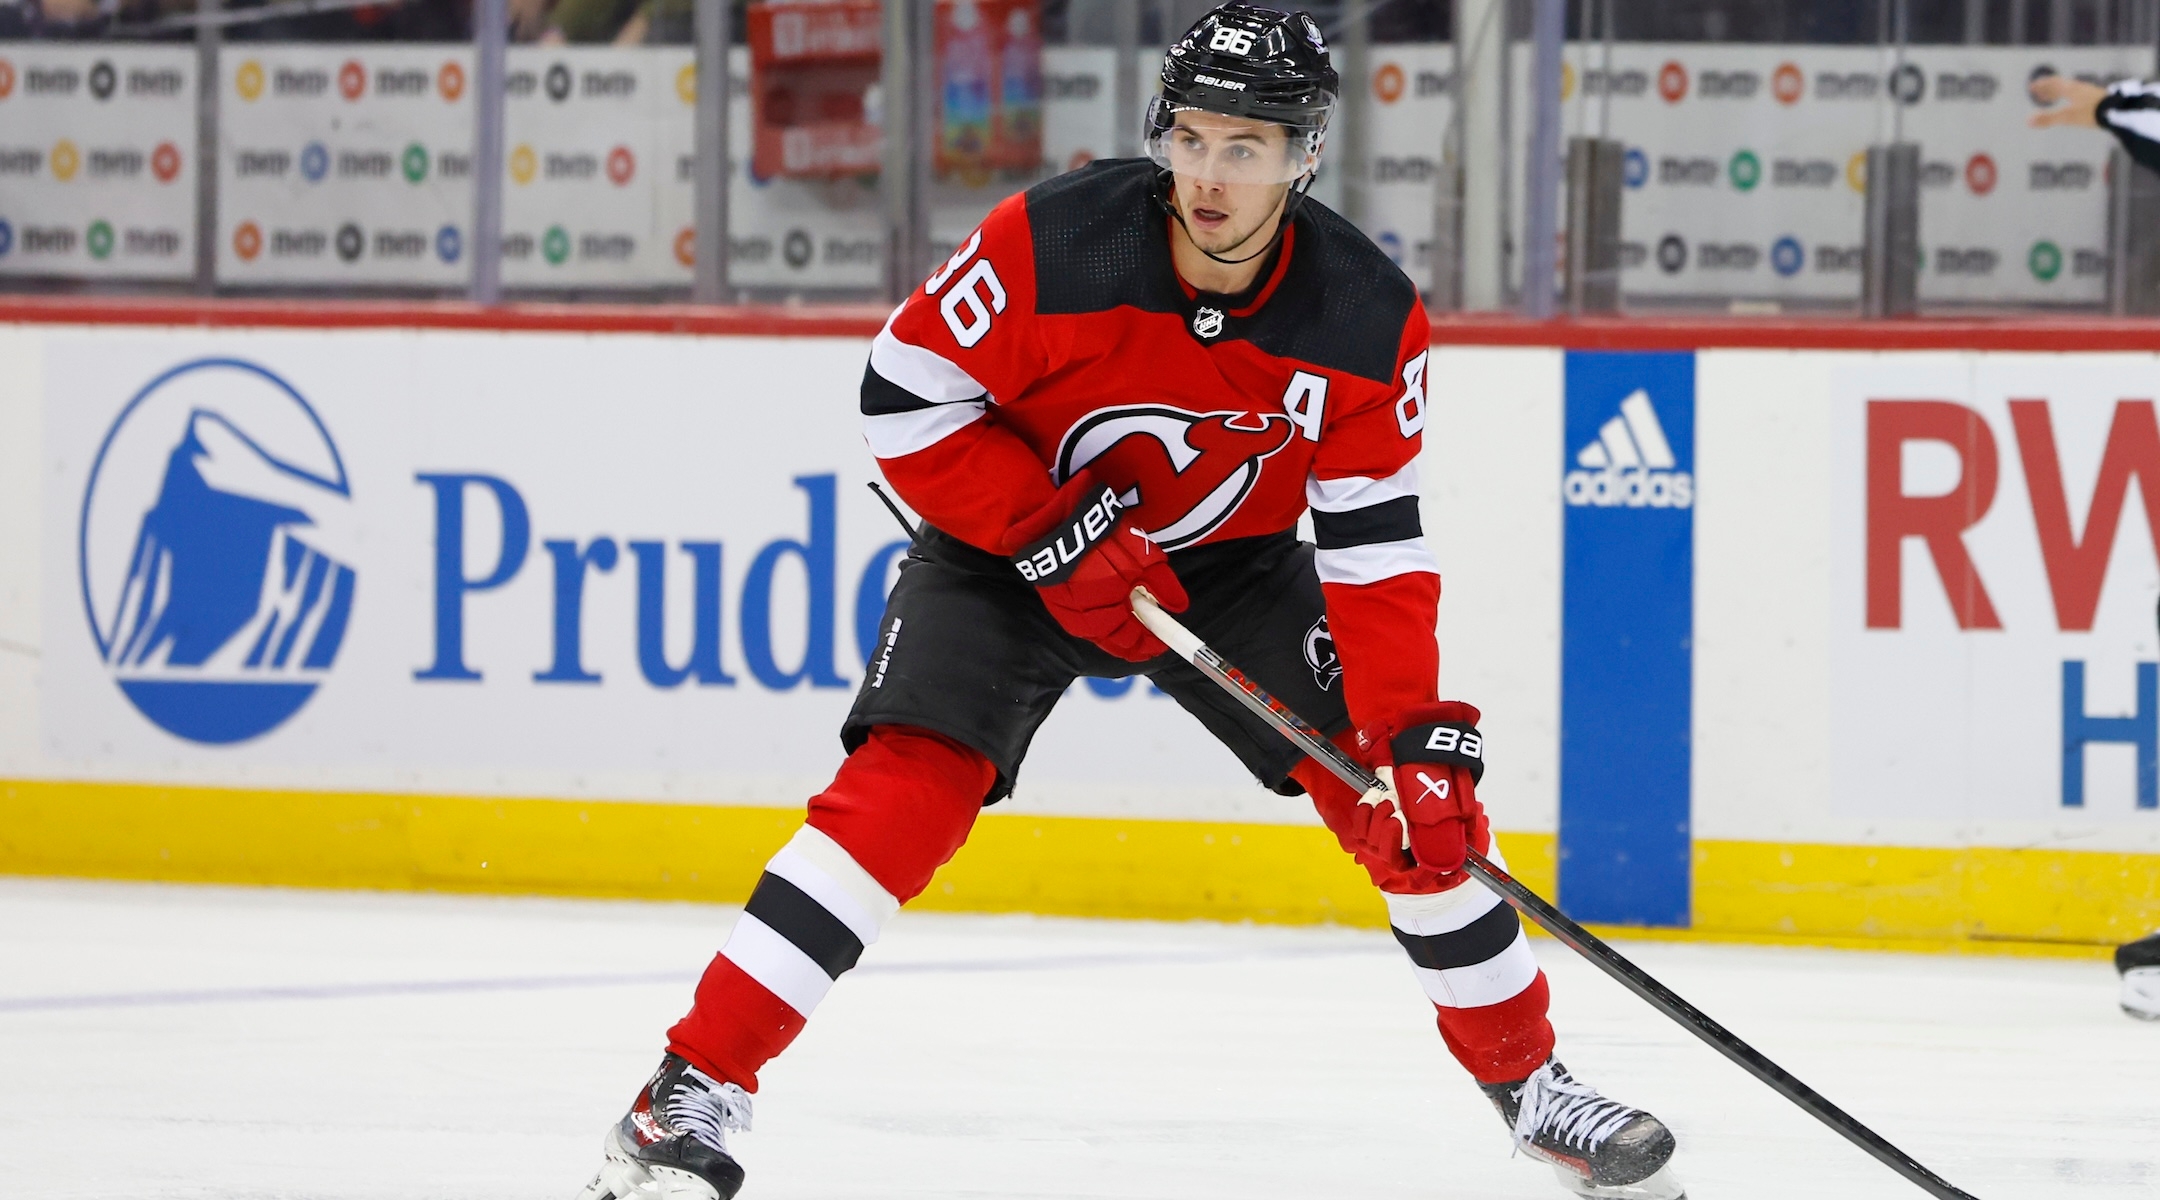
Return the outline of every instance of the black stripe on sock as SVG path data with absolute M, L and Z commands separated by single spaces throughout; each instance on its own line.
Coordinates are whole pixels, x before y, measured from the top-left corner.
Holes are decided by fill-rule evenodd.
M 763 874 L 747 904 L 745 911 L 776 931 L 835 979 L 856 965 L 865 947 L 848 926 L 805 892 L 787 880 L 770 872 Z
M 1341 549 L 1370 544 L 1408 540 L 1422 536 L 1418 496 L 1406 495 L 1365 507 L 1339 512 L 1312 510 L 1316 546 L 1321 549 Z
M 1445 934 L 1418 936 L 1390 926 L 1394 935 L 1416 966 L 1437 970 L 1474 966 L 1489 960 L 1506 950 L 1520 932 L 1520 923 L 1513 909 L 1504 904 L 1499 905 L 1461 929 Z

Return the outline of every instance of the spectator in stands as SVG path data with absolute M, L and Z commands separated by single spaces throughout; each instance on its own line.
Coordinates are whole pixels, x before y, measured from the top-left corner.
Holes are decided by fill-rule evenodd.
M 102 33 L 112 14 L 97 0 L 18 0 L 0 7 L 0 37 L 45 38 L 67 39 L 94 36 Z
M 552 0 L 548 13 L 546 30 L 538 40 L 548 43 L 633 45 L 683 43 L 689 40 L 694 0 Z M 548 6 L 551 0 L 521 0 L 530 7 Z
M 509 36 L 513 42 L 531 42 L 539 40 L 548 28 L 548 21 L 553 0 L 505 0 L 510 20 Z
M 366 41 L 463 41 L 471 38 L 471 0 L 387 0 L 340 11 L 278 18 L 249 26 L 229 27 L 228 37 L 245 28 L 254 40 Z M 280 0 L 224 0 L 227 9 L 277 4 Z

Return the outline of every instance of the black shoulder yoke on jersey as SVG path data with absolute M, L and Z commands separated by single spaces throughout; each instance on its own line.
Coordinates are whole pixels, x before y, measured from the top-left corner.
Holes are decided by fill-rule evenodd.
M 1038 313 L 1085 314 L 1127 307 L 1185 317 L 1188 304 L 1171 264 L 1166 217 L 1154 198 L 1158 168 L 1146 159 L 1102 160 L 1029 188 L 1024 197 L 1033 239 Z M 1359 229 L 1326 207 L 1307 197 L 1294 214 L 1295 240 L 1285 277 L 1261 309 L 1238 322 L 1236 334 L 1268 354 L 1393 384 L 1403 328 L 1419 298 L 1416 287 Z

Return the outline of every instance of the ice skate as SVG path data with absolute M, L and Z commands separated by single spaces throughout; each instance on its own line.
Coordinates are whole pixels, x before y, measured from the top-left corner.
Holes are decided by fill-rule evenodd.
M 577 1200 L 733 1200 L 746 1174 L 725 1147 L 725 1132 L 751 1128 L 751 1097 L 738 1086 L 713 1080 L 681 1057 L 669 1053 L 622 1120 L 610 1129 L 604 1141 L 605 1162 Z
M 2160 933 L 2146 938 L 2120 946 L 2115 953 L 2115 963 L 2122 978 L 2120 1005 L 2125 1013 L 2141 1020 L 2160 1021 Z
M 1518 1149 L 1552 1165 L 1562 1185 L 1578 1195 L 1616 1200 L 1684 1200 L 1684 1190 L 1666 1167 L 1677 1145 L 1672 1132 L 1655 1116 L 1602 1096 L 1593 1088 L 1573 1078 L 1557 1059 L 1550 1059 L 1539 1070 L 1520 1082 L 1480 1085 L 1511 1127 Z

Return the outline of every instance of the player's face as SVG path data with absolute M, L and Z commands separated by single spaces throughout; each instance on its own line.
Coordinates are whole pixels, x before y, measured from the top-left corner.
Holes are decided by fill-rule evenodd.
M 1224 254 L 1271 230 L 1291 185 L 1285 174 L 1295 175 L 1293 157 L 1300 154 L 1283 126 L 1247 118 L 1187 111 L 1163 137 L 1175 184 L 1176 198 L 1187 232 L 1197 246 L 1211 253 Z

